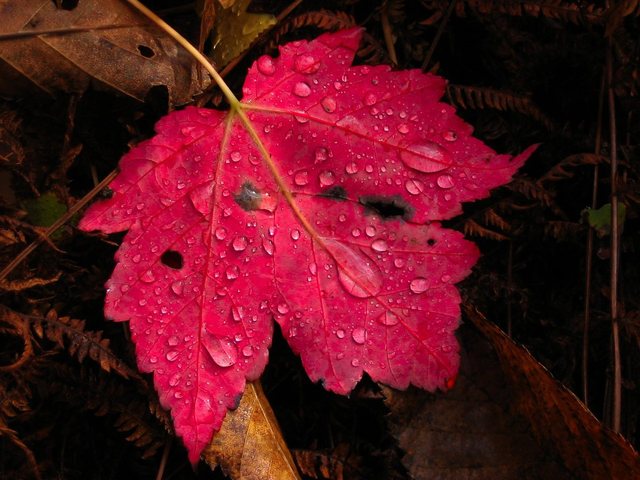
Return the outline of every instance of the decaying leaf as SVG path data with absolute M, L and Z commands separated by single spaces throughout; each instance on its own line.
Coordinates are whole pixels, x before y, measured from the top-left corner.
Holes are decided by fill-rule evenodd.
M 110 89 L 142 101 L 153 86 L 167 87 L 171 104 L 185 104 L 206 87 L 209 76 L 195 74 L 199 68 L 193 58 L 143 16 L 121 0 L 80 0 L 75 8 L 68 10 L 56 8 L 55 2 L 48 0 L 21 0 L 0 3 L 0 80 L 0 93 L 9 96 L 37 92 L 51 94 L 58 92 L 82 93 L 91 86 L 102 89 Z
M 238 408 L 228 413 L 220 430 L 203 452 L 203 458 L 211 467 L 220 466 L 225 473 L 235 480 L 295 480 L 300 478 L 290 453 L 283 439 L 273 412 L 259 382 L 248 382 Z
M 465 311 L 467 316 L 493 346 L 513 393 L 511 400 L 514 406 L 528 421 L 534 436 L 545 449 L 558 457 L 573 477 L 586 480 L 626 480 L 640 477 L 640 458 L 627 441 L 620 435 L 603 426 L 573 393 L 552 377 L 550 373 L 522 347 L 516 344 L 497 327 L 472 308 L 466 306 Z
M 276 18 L 270 14 L 247 13 L 251 0 L 239 0 L 234 2 L 227 2 L 228 6 L 221 5 L 216 16 L 215 36 L 212 53 L 215 64 L 219 68 L 223 67 L 229 62 L 244 52 L 261 33 L 276 23 Z
M 547 479 L 569 480 L 574 478 L 555 457 L 543 449 L 537 442 L 526 419 L 511 404 L 512 393 L 491 346 L 473 326 L 463 325 L 458 331 L 461 344 L 461 362 L 460 371 L 455 387 L 444 395 L 410 389 L 404 392 L 385 388 L 386 404 L 390 410 L 389 423 L 391 431 L 405 453 L 402 462 L 414 480 L 456 480 L 464 478 L 478 480 L 510 479 L 531 480 Z

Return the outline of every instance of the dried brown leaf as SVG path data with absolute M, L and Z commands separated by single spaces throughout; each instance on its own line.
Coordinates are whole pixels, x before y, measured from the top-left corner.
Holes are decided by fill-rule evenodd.
M 68 93 L 82 93 L 91 86 L 110 89 L 142 101 L 153 86 L 167 86 L 171 103 L 180 104 L 187 103 L 207 86 L 208 76 L 194 74 L 200 68 L 195 61 L 162 32 L 150 25 L 144 17 L 121 0 L 82 0 L 71 10 L 58 9 L 51 0 L 22 0 L 0 3 L 0 61 L 0 93 L 10 96 L 36 91 L 51 94 L 61 91 Z
M 498 357 L 500 364 L 513 392 L 512 402 L 517 409 L 528 421 L 534 436 L 544 448 L 559 458 L 574 477 L 586 480 L 626 480 L 640 477 L 640 459 L 629 443 L 620 435 L 603 426 L 584 406 L 575 395 L 554 378 L 526 349 L 516 344 L 497 327 L 478 312 L 469 307 L 465 307 L 466 315 L 491 343 Z
M 220 430 L 203 453 L 203 459 L 213 468 L 219 465 L 225 473 L 235 480 L 296 480 L 300 479 L 291 455 L 285 443 L 270 405 L 258 381 L 247 384 L 238 408 L 228 413 Z

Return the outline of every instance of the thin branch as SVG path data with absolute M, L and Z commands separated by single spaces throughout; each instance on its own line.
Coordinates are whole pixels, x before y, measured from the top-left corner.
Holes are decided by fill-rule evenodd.
M 426 72 L 436 49 L 452 14 L 456 6 L 457 0 L 450 0 L 449 6 L 440 24 L 432 42 L 422 65 L 421 69 Z
M 582 399 L 584 404 L 588 407 L 588 375 L 589 353 L 589 343 L 591 292 L 594 236 L 594 228 L 589 224 L 585 257 L 585 282 L 584 305 L 583 339 L 582 352 Z M 604 107 L 605 85 L 605 72 L 603 68 L 598 104 L 595 144 L 594 151 L 595 155 L 600 155 L 601 151 L 602 135 L 602 124 Z M 591 207 L 593 209 L 597 208 L 598 187 L 599 177 L 599 165 L 594 165 Z
M 620 346 L 618 316 L 618 286 L 619 264 L 619 247 L 620 235 L 618 217 L 618 194 L 617 189 L 618 172 L 615 100 L 613 86 L 612 43 L 610 38 L 607 53 L 607 71 L 609 118 L 611 153 L 610 167 L 611 185 L 611 253 L 610 284 L 610 305 L 612 326 L 613 370 L 614 377 L 611 422 L 611 428 L 616 432 L 620 432 L 621 420 L 621 406 L 622 384 Z

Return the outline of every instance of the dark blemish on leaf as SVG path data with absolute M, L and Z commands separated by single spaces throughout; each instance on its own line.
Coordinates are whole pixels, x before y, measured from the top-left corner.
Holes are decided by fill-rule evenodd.
M 114 193 L 114 192 L 110 187 L 106 187 L 99 192 L 99 197 L 103 199 L 110 199 L 113 197 Z
M 147 58 L 151 58 L 155 56 L 155 52 L 149 47 L 145 45 L 141 44 L 136 47 L 141 55 Z
M 431 238 L 427 240 L 427 244 L 430 246 L 434 246 L 437 243 L 435 239 Z
M 162 255 L 160 260 L 162 264 L 170 268 L 175 269 L 181 269 L 183 266 L 183 256 L 179 252 L 172 250 L 166 250 Z
M 234 193 L 234 200 L 243 210 L 248 211 L 258 210 L 261 199 L 261 194 L 257 187 L 248 181 L 245 181 L 238 192 Z
M 404 220 L 409 220 L 412 218 L 414 211 L 413 207 L 400 196 L 386 196 L 371 195 L 367 196 L 363 196 L 359 198 L 359 203 L 365 206 L 365 213 L 371 213 L 379 215 L 383 219 L 391 219 L 400 217 Z
M 230 409 L 233 410 L 237 409 L 239 407 L 242 397 L 243 397 L 243 393 L 241 393 L 237 395 L 236 396 L 234 399 L 234 402 Z
M 320 196 L 333 199 L 340 201 L 343 201 L 347 199 L 347 193 L 345 189 L 341 186 L 335 186 L 327 189 L 320 194 Z

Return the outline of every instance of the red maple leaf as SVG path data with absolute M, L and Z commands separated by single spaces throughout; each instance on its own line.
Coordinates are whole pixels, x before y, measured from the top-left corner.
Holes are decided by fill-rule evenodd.
M 81 222 L 82 230 L 129 231 L 116 255 L 117 265 L 107 285 L 105 315 L 115 321 L 129 321 L 140 371 L 152 372 L 162 405 L 171 409 L 175 426 L 194 463 L 223 420 L 226 410 L 236 406 L 247 380 L 257 379 L 266 365 L 274 316 L 292 349 L 300 355 L 309 377 L 335 392 L 348 394 L 365 371 L 375 380 L 401 389 L 411 384 L 430 390 L 447 388 L 458 371 L 458 348 L 454 333 L 459 321 L 459 296 L 455 283 L 465 278 L 479 255 L 476 247 L 457 232 L 444 229 L 435 221 L 459 214 L 462 202 L 487 196 L 490 189 L 507 182 L 533 150 L 514 158 L 498 154 L 471 136 L 472 128 L 455 115 L 453 107 L 439 102 L 446 81 L 416 70 L 392 72 L 388 66 L 350 66 L 362 33 L 357 28 L 283 46 L 279 58 L 260 57 L 251 68 L 244 84 L 242 104 L 228 112 L 193 107 L 169 114 L 156 124 L 157 135 L 124 155 L 119 176 L 112 182 L 113 198 L 93 205 Z M 247 116 L 258 135 L 249 134 L 241 116 Z M 257 136 L 266 150 L 256 145 Z

